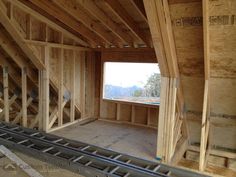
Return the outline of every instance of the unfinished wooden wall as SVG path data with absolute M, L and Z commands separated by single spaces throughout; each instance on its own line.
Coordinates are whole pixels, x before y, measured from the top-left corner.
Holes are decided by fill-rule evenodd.
M 174 3 L 170 3 L 170 9 L 178 59 L 185 102 L 185 109 L 187 117 L 189 130 L 189 149 L 192 151 L 187 151 L 186 158 L 199 161 L 199 149 L 201 142 L 201 136 L 208 136 L 202 134 L 201 129 L 204 90 L 206 71 L 204 73 L 204 47 L 206 51 L 209 50 L 209 58 L 205 58 L 205 62 L 209 61 L 209 100 L 209 121 L 210 119 L 209 137 L 206 137 L 208 145 L 204 151 L 204 155 L 202 164 L 209 163 L 220 166 L 235 169 L 235 160 L 236 144 L 235 138 L 236 134 L 235 125 L 235 88 L 235 53 L 234 51 L 236 38 L 235 37 L 236 30 L 235 26 L 236 2 L 232 0 L 218 0 L 214 1 L 203 1 L 206 6 L 206 10 L 202 8 L 202 2 Z M 204 34 L 210 39 L 205 46 L 203 40 L 203 29 L 208 29 Z M 206 20 L 206 26 L 203 27 L 203 20 Z M 207 16 L 203 18 L 203 13 Z
M 1 116 L 5 115 L 6 122 L 17 123 L 26 127 L 42 129 L 46 131 L 51 131 L 91 118 L 95 118 L 98 111 L 95 105 L 95 72 L 95 68 L 96 54 L 88 49 L 77 46 L 76 37 L 64 30 L 56 24 L 32 10 L 29 9 L 21 3 L 11 4 L 11 2 L 6 1 L 0 3 L 2 18 L 1 20 L 5 22 L 1 28 L 1 60 L 0 64 L 2 68 L 1 74 L 2 78 L 1 83 L 10 89 L 1 90 L 1 94 L 4 95 Z M 41 62 L 44 67 L 43 71 L 34 67 L 34 65 L 30 63 L 25 52 L 26 48 L 30 56 Z M 20 42 L 24 45 L 23 51 L 19 50 L 22 46 L 13 44 L 13 40 Z M 11 92 L 16 88 L 21 89 L 20 93 L 15 91 Z M 13 106 L 18 104 L 18 109 Z M 17 37 L 17 39 L 12 39 L 12 37 Z M 15 80 L 12 83 L 11 79 Z

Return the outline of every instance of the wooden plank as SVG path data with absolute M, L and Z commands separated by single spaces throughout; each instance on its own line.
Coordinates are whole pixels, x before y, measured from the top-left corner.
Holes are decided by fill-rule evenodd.
M 76 65 L 75 61 L 76 57 L 75 55 L 75 51 L 73 51 L 73 57 L 71 63 L 71 78 L 70 76 L 71 80 L 71 96 L 70 111 L 70 120 L 72 123 L 75 119 L 75 88 L 76 90 L 75 85 L 75 65 Z
M 49 26 L 57 31 L 61 31 L 62 33 L 76 41 L 78 43 L 82 45 L 87 47 L 89 46 L 88 43 L 82 40 L 75 35 L 67 31 L 67 30 L 53 22 L 39 13 L 30 8 L 22 3 L 23 2 L 12 0 L 7 0 L 9 1 L 16 6 L 25 12 L 31 14 L 32 16 L 40 21 L 44 22 L 45 23 Z
M 209 32 L 209 23 L 208 25 L 209 12 L 208 7 L 209 9 L 209 0 L 204 0 L 202 1 L 203 11 L 203 28 L 204 44 L 204 62 L 205 74 L 205 78 L 206 80 L 209 79 L 210 75 L 210 48 L 209 43 L 210 38 L 208 37 L 210 37 Z
M 132 40 L 130 36 L 120 28 L 121 27 L 117 24 L 111 19 L 101 10 L 96 6 L 94 2 L 90 1 L 78 0 L 76 1 L 88 11 L 97 19 L 104 25 L 109 29 L 121 40 L 125 43 L 132 45 Z
M 31 40 L 32 36 L 32 28 L 31 15 L 29 14 L 27 14 L 26 19 L 26 39 Z
M 137 25 L 133 19 L 117 0 L 105 0 L 105 1 L 108 6 L 122 21 L 131 31 L 136 37 L 142 41 L 148 46 L 150 46 L 150 42 L 148 38 L 143 32 Z
M 49 121 L 49 106 L 50 88 L 50 70 L 49 57 L 49 47 L 45 47 L 44 50 L 45 50 L 43 58 L 45 66 L 46 66 L 46 70 L 43 70 L 42 73 L 42 98 L 42 106 L 43 104 L 42 110 L 43 128 L 43 130 L 47 132 L 49 128 L 48 129 Z
M 51 42 L 47 42 L 35 40 L 25 40 L 25 42 L 31 45 L 41 46 L 45 46 L 53 48 L 60 48 L 73 50 L 78 51 L 90 51 L 91 49 L 89 48 L 76 46 L 74 45 L 68 45 L 59 43 Z
M 60 0 L 53 0 L 54 3 L 67 12 L 72 16 L 79 21 L 80 21 L 88 28 L 94 32 L 102 38 L 108 43 L 111 45 L 117 45 L 117 39 L 119 42 L 119 39 L 114 37 L 106 31 L 106 29 L 100 24 L 94 21 L 85 11 L 82 6 L 74 1 Z
M 161 73 L 162 76 L 165 77 L 169 76 L 169 72 L 165 54 L 163 43 L 161 35 L 160 25 L 159 20 L 157 14 L 157 10 L 155 2 L 155 0 L 143 0 L 144 4 L 147 15 L 148 20 L 153 42 L 153 44 L 158 61 Z
M 121 112 L 121 106 L 118 102 L 117 104 L 116 111 L 116 120 L 119 121 L 121 120 L 121 116 L 120 118 Z
M 97 45 L 104 46 L 105 41 L 101 38 L 79 21 L 75 20 L 75 18 L 71 18 L 71 16 L 66 13 L 62 13 L 60 8 L 58 8 L 58 6 L 49 1 L 31 0 L 30 2 L 36 6 L 37 6 L 37 9 L 41 9 L 38 12 L 40 13 L 41 10 L 46 11 L 48 14 L 54 18 L 55 18 L 75 31 L 80 34 L 88 40 L 94 47 Z M 31 6 L 29 3 L 28 6 Z
M 7 122 L 9 122 L 9 91 L 8 86 L 9 88 L 8 81 L 8 67 L 4 67 L 3 70 L 3 79 L 4 95 L 4 111 L 3 109 L 5 118 L 4 120 Z
M 136 106 L 132 105 L 131 118 L 131 122 L 134 123 L 135 123 L 135 107 Z
M 31 49 L 25 43 L 23 38 L 19 32 L 11 22 L 7 15 L 6 15 L 2 9 L 3 5 L 4 6 L 3 2 L 0 2 L 0 21 L 2 24 L 18 45 L 27 56 L 38 69 L 44 69 L 45 67 L 41 60 L 36 57 L 33 53 Z
M 161 88 L 161 94 L 160 96 L 161 102 L 159 110 L 158 127 L 158 133 L 157 144 L 157 148 L 156 157 L 159 159 L 163 159 L 164 153 L 164 137 L 165 135 L 164 131 L 165 127 L 165 121 L 166 103 L 167 99 L 168 87 L 169 78 L 165 77 L 162 77 L 161 80 L 162 83 Z
M 157 13 L 159 18 L 160 28 L 163 40 L 163 44 L 165 49 L 166 59 L 168 64 L 170 76 L 173 77 L 179 77 L 179 73 L 177 61 L 177 57 L 176 52 L 174 39 L 173 34 L 172 25 L 169 10 L 169 6 L 167 1 L 157 0 L 154 2 L 156 3 Z
M 18 97 L 19 96 L 15 94 L 9 99 L 8 103 L 8 107 L 7 105 L 6 108 L 4 103 L 4 108 L 3 108 L 1 113 L 0 114 L 0 118 L 1 120 L 6 113 L 7 116 L 7 112 L 8 112 L 8 117 L 9 118 L 9 109 L 11 108 L 12 104 L 14 104 L 14 103 Z M 10 119 L 7 119 L 6 119 L 6 116 L 5 117 L 5 122 L 9 122 L 9 120 Z M 8 110 L 6 111 L 7 108 Z
M 137 10 L 140 15 L 143 19 L 144 21 L 148 23 L 147 17 L 144 6 L 143 2 L 139 0 L 130 0 L 130 1 Z
M 27 74 L 26 68 L 22 68 L 21 74 L 23 75 L 21 75 L 22 79 L 22 126 L 27 127 L 27 120 L 28 122 L 27 117 L 27 76 L 26 72 Z
M 59 87 L 58 98 L 58 107 L 59 111 L 58 116 L 58 126 L 62 126 L 63 124 L 63 105 L 62 107 L 64 92 L 63 86 L 64 75 L 63 77 L 64 59 L 64 51 L 62 48 L 60 52 L 59 65 L 59 85 L 58 89 Z
M 208 97 L 209 81 L 207 80 L 205 81 L 204 96 L 203 109 L 202 118 L 201 131 L 201 135 L 200 152 L 199 169 L 200 171 L 204 171 L 205 161 L 205 157 L 206 149 L 205 149 L 207 141 L 206 143 L 206 122 L 208 118 L 207 117 L 207 113 Z
M 14 124 L 19 123 L 21 118 L 22 118 L 23 113 L 23 109 L 22 108 L 15 118 L 11 123 Z M 32 97 L 29 97 L 27 101 L 26 106 L 27 107 L 32 103 L 33 99 Z

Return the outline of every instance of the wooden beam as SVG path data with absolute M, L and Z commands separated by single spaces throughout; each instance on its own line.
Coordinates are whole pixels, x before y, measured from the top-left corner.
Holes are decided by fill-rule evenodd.
M 88 43 L 82 40 L 75 35 L 71 33 L 65 29 L 54 22 L 45 17 L 39 13 L 30 8 L 21 2 L 19 1 L 11 0 L 7 0 L 9 1 L 14 5 L 21 9 L 23 11 L 30 14 L 31 15 L 35 18 L 42 22 L 47 24 L 48 26 L 57 31 L 59 31 L 61 32 L 70 38 L 74 40 L 78 43 L 82 45 L 87 47 L 89 46 Z
M 15 118 L 11 123 L 14 124 L 19 123 L 21 118 L 22 118 L 23 112 L 23 108 L 22 108 Z M 33 99 L 34 98 L 30 97 L 27 99 L 26 106 L 27 107 L 32 103 Z
M 76 55 L 75 51 L 73 51 L 73 57 L 71 63 L 71 78 L 70 76 L 71 82 L 71 95 L 70 110 L 70 120 L 72 123 L 75 119 L 75 88 L 76 90 L 75 85 L 75 65 L 76 65 L 75 61 L 76 57 L 75 55 Z
M 207 141 L 205 140 L 207 140 L 206 129 L 207 126 L 206 125 L 208 117 L 207 118 L 208 100 L 208 94 L 209 84 L 207 79 L 205 82 L 204 95 L 203 110 L 202 117 L 201 132 L 201 136 L 200 151 L 199 168 L 200 171 L 204 171 L 205 162 L 206 148 Z
M 3 79 L 4 95 L 4 111 L 3 109 L 5 118 L 4 120 L 7 122 L 9 122 L 9 97 L 8 82 L 8 67 L 4 67 L 3 70 Z
M 21 74 L 22 80 L 22 125 L 25 127 L 27 127 L 27 73 L 26 75 L 27 71 L 26 68 L 22 68 L 22 76 Z
M 26 19 L 26 39 L 31 40 L 32 36 L 32 28 L 31 15 L 29 14 L 27 14 Z
M 101 10 L 97 7 L 95 3 L 91 1 L 77 0 L 78 3 L 82 6 L 88 11 L 97 19 L 104 25 L 109 29 L 122 41 L 127 44 L 133 45 L 132 44 L 132 40 L 131 38 L 126 32 L 122 31 L 122 30 L 118 24 L 117 24 L 111 19 Z
M 143 42 L 148 46 L 150 46 L 150 42 L 147 36 L 138 26 L 136 22 L 133 19 L 128 13 L 117 0 L 105 0 L 105 1 L 108 6 L 122 21 L 131 31 L 137 38 Z
M 173 35 L 172 25 L 171 20 L 169 6 L 167 1 L 160 0 L 156 0 L 155 2 L 157 10 L 159 21 L 159 26 L 160 28 L 163 41 L 164 48 L 165 50 L 166 58 L 169 70 L 170 76 L 173 77 L 179 77 L 179 73 L 177 61 L 177 56 L 175 47 L 175 43 Z
M 116 105 L 116 120 L 119 121 L 121 120 L 120 113 L 121 115 L 121 105 L 122 104 L 118 103 Z
M 92 49 L 84 47 L 77 46 L 73 45 L 69 45 L 58 43 L 50 42 L 46 42 L 35 40 L 26 40 L 24 41 L 30 45 L 42 46 L 46 46 L 54 48 L 60 48 L 72 50 L 79 51 L 91 51 Z
M 84 9 L 80 4 L 75 1 L 59 0 L 54 0 L 52 1 L 65 11 L 67 12 L 76 19 L 81 22 L 88 28 L 93 31 L 102 38 L 109 44 L 112 45 L 117 45 L 120 40 L 119 38 L 116 38 L 111 35 L 102 25 L 96 22 L 88 15 L 87 14 Z
M 18 97 L 18 95 L 14 94 L 9 100 L 8 106 L 5 107 L 4 105 L 4 109 L 3 107 L 2 112 L 0 114 L 0 119 L 2 119 L 5 114 L 7 115 L 8 113 L 8 118 L 9 118 L 9 110 L 12 105 L 16 100 Z M 8 120 L 10 119 L 7 119 L 6 120 L 6 115 L 5 118 L 5 122 L 10 122 Z M 8 109 L 7 111 L 5 110 Z
M 203 28 L 204 44 L 204 60 L 205 76 L 205 80 L 208 80 L 210 76 L 210 48 L 209 43 L 210 38 L 208 37 L 210 37 L 209 32 L 209 24 L 208 20 L 209 16 L 209 0 L 204 0 L 202 1 L 203 9 Z
M 157 58 L 162 76 L 164 77 L 168 77 L 170 75 L 168 67 L 165 53 L 162 39 L 160 26 L 159 19 L 157 15 L 157 10 L 155 0 L 143 0 L 149 24 L 149 26 L 151 33 L 154 47 Z
M 42 92 L 42 105 L 43 103 L 42 112 L 43 126 L 43 130 L 47 132 L 49 129 L 49 107 L 50 99 L 49 101 L 50 93 L 50 69 L 49 58 L 50 56 L 49 51 L 49 47 L 45 47 L 44 50 L 43 60 L 46 67 L 46 70 L 43 70 L 42 73 Z
M 55 18 L 60 21 L 64 24 L 68 26 L 75 31 L 80 34 L 84 37 L 89 40 L 93 47 L 94 46 L 99 45 L 104 47 L 106 42 L 92 31 L 83 24 L 80 22 L 76 20 L 66 13 L 69 11 L 66 11 L 63 13 L 60 8 L 51 2 L 49 1 L 34 0 L 30 0 L 30 2 L 36 6 L 39 11 L 37 12 L 41 13 L 41 11 L 44 11 L 54 18 Z M 27 3 L 27 5 L 30 6 L 30 3 Z M 26 3 L 27 2 L 23 1 L 24 2 Z
M 63 124 L 63 108 L 64 108 L 62 104 L 63 104 L 64 94 L 63 83 L 64 79 L 63 72 L 64 74 L 63 68 L 64 70 L 63 64 L 64 66 L 64 51 L 65 50 L 61 49 L 59 63 L 59 86 L 58 101 L 58 107 L 59 111 L 58 116 L 58 126 L 62 126 Z
M 131 122 L 134 123 L 135 123 L 135 115 L 136 117 L 135 112 L 135 107 L 136 106 L 132 105 L 131 116 Z
M 4 5 L 2 1 L 0 1 L 0 21 L 1 23 L 12 37 L 18 45 L 27 56 L 38 69 L 44 69 L 45 67 L 41 60 L 36 57 L 33 53 L 31 49 L 25 43 L 23 38 L 19 32 L 15 27 L 7 15 L 2 9 L 2 8 Z
M 130 1 L 132 4 L 136 9 L 145 22 L 149 23 L 148 22 L 147 17 L 145 10 L 145 8 L 143 2 L 144 1 L 137 0 L 130 0 Z
M 18 51 L 15 45 L 14 47 L 14 45 L 7 36 L 4 35 L 5 31 L 0 30 L 0 45 L 2 48 L 20 68 L 26 67 L 28 72 L 27 71 L 27 75 L 31 81 L 35 84 L 37 83 L 37 77 L 34 70 L 32 68 L 24 57 L 21 56 L 19 49 Z M 1 64 L 1 62 L 3 63 L 10 63 L 7 61 L 5 62 L 5 60 L 7 60 L 9 59 L 7 59 L 1 55 L 1 58 L 5 58 L 4 60 L 4 61 L 0 61 Z

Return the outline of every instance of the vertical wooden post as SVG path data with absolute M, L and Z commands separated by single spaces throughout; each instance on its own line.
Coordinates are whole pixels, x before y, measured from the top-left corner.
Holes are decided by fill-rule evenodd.
M 49 58 L 49 46 L 48 48 L 47 46 L 43 48 L 44 52 L 44 63 L 46 67 L 46 69 L 42 71 L 41 72 L 41 80 L 42 86 L 41 84 L 42 96 L 42 111 L 41 115 L 42 115 L 43 130 L 46 132 L 48 131 L 49 127 L 49 99 L 50 95 L 49 86 L 49 78 L 50 70 L 49 72 L 50 67 Z
M 38 97 L 38 101 L 39 99 L 38 104 L 38 108 L 39 124 L 39 130 L 43 130 L 42 114 L 42 98 L 43 100 L 42 93 L 42 72 L 40 69 L 38 72 L 38 94 L 39 92 Z
M 203 110 L 202 117 L 201 136 L 200 151 L 199 168 L 200 171 L 204 171 L 205 163 L 206 147 L 207 139 L 206 128 L 207 114 L 208 98 L 208 80 L 205 81 L 204 97 Z
M 22 69 L 22 73 L 21 71 L 22 75 L 22 125 L 25 127 L 27 127 L 27 73 L 26 73 L 27 71 L 25 67 L 23 68 Z
M 8 67 L 3 67 L 3 79 L 4 95 L 4 111 L 5 121 L 8 122 L 9 122 L 9 92 L 8 85 L 9 87 L 8 82 Z
M 10 20 L 12 19 L 13 13 L 13 6 L 11 2 L 7 2 L 7 9 L 8 7 L 7 11 L 7 15 Z
M 63 102 L 63 65 L 64 55 L 64 51 L 65 50 L 61 49 L 59 63 L 59 87 L 58 102 L 58 126 L 62 126 L 63 124 L 63 104 L 62 106 Z
M 135 123 L 135 107 L 136 106 L 132 105 L 131 118 L 131 122 L 134 123 Z
M 147 107 L 147 123 L 148 127 L 150 124 L 150 120 L 151 116 L 150 118 L 151 114 L 151 108 L 149 107 Z
M 121 106 L 121 104 L 119 103 L 117 103 L 117 105 L 116 109 L 117 107 L 116 112 L 116 120 L 119 121 L 120 121 L 120 114 L 121 110 L 120 112 Z
M 31 16 L 32 15 L 28 14 L 26 16 L 26 39 L 31 40 L 32 25 L 31 20 Z
M 73 51 L 73 57 L 71 63 L 71 101 L 70 105 L 71 103 L 70 108 L 70 120 L 72 123 L 75 119 L 75 51 Z
M 164 136 L 166 136 L 165 130 L 166 128 L 165 120 L 166 116 L 166 112 L 168 100 L 168 94 L 169 78 L 165 77 L 162 77 L 161 80 L 162 83 L 161 88 L 160 97 L 161 103 L 159 109 L 158 127 L 158 133 L 157 144 L 157 148 L 156 157 L 161 160 L 162 158 L 162 161 L 165 157 L 165 144 L 164 140 L 165 140 Z
M 85 109 L 86 107 L 85 97 L 86 91 L 86 77 L 85 79 L 86 72 L 85 74 L 86 70 L 86 66 L 85 62 L 86 58 L 85 56 L 85 52 L 80 52 L 80 65 L 81 63 L 80 70 L 81 68 L 80 73 L 80 79 L 81 77 L 80 82 L 81 80 L 80 85 L 80 99 L 81 113 L 81 117 L 84 118 L 86 113 Z

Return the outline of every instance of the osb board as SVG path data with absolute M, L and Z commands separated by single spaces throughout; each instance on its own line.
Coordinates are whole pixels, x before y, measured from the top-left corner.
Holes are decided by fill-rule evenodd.
M 101 118 L 115 120 L 116 118 L 116 103 L 113 103 L 105 101 L 101 101 L 100 110 L 100 116 Z
M 135 121 L 134 119 L 135 123 L 139 124 L 143 124 L 146 125 L 147 123 L 147 108 L 139 106 L 135 106 Z
M 132 107 L 131 105 L 123 104 L 121 104 L 120 107 L 120 120 L 122 121 L 126 121 L 130 122 L 131 121 L 131 117 Z
M 226 162 L 226 158 L 222 157 L 221 157 L 210 155 L 208 158 L 208 164 L 211 165 L 209 164 L 221 167 L 225 167 Z M 197 161 L 198 163 L 199 159 L 199 152 L 189 151 L 187 151 L 186 154 L 186 159 L 189 160 Z
M 188 111 L 202 111 L 203 105 L 204 86 L 204 78 L 194 77 L 182 76 L 181 79 L 181 85 L 182 83 L 184 97 L 186 109 Z
M 236 49 L 235 51 L 236 45 L 236 0 L 215 0 L 213 1 L 209 1 L 209 23 L 210 45 L 210 58 L 211 76 L 219 78 L 236 78 Z
M 158 123 L 159 108 L 160 107 L 156 108 L 149 108 L 150 110 L 150 114 L 149 125 L 157 127 Z
M 191 2 L 193 3 L 188 3 L 174 4 L 170 5 L 170 11 L 171 17 L 174 36 L 179 67 L 181 75 L 187 76 L 200 77 L 204 77 L 204 68 L 203 37 L 202 14 L 202 6 L 201 2 Z
M 231 116 L 236 115 L 236 107 L 235 109 L 236 101 L 236 79 L 216 78 L 211 78 L 210 83 L 210 96 L 211 108 L 211 112 L 218 115 L 218 116 L 223 115 L 221 116 L 226 115 Z
M 189 136 L 190 140 L 189 138 L 190 141 L 190 145 L 192 143 L 198 143 L 200 142 L 201 128 L 200 123 L 195 121 L 189 121 L 188 119 L 187 124 L 189 128 L 188 129 L 190 137 Z
M 234 126 L 230 127 L 231 126 L 225 127 L 217 127 L 213 126 L 212 129 L 212 136 L 211 134 L 212 143 L 213 145 L 221 147 L 233 149 L 235 150 L 236 148 L 236 143 L 235 139 L 236 135 L 236 130 Z

